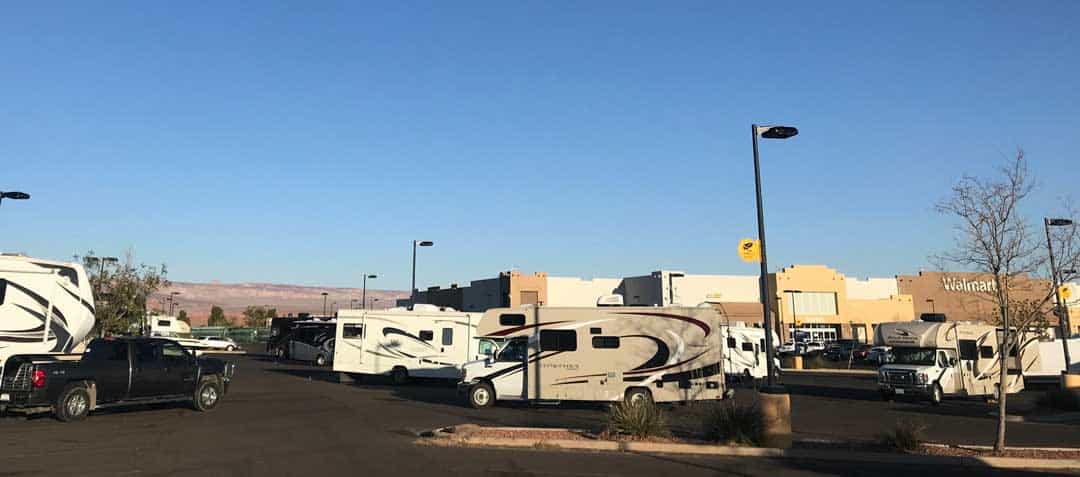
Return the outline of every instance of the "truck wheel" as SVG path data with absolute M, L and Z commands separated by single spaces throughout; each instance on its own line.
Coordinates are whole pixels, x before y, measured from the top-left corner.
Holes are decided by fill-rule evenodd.
M 471 407 L 477 409 L 489 407 L 493 405 L 495 401 L 495 397 L 493 387 L 489 384 L 485 382 L 481 382 L 470 387 L 468 394 L 468 402 Z
M 627 390 L 624 399 L 625 403 L 633 405 L 646 405 L 652 403 L 651 393 L 647 389 L 637 388 Z
M 888 402 L 893 400 L 895 396 L 895 394 L 891 391 L 882 389 L 880 393 L 882 400 Z
M 935 383 L 931 389 L 930 398 L 930 403 L 935 406 L 939 405 L 942 401 L 943 397 L 943 393 L 940 385 Z
M 275 354 L 277 358 L 283 360 L 287 358 L 287 354 L 285 349 L 283 347 L 279 347 L 278 349 L 277 347 Z
M 90 406 L 90 398 L 89 393 L 85 386 L 80 384 L 69 384 L 60 395 L 57 400 L 54 410 L 54 414 L 60 421 L 67 422 L 72 422 L 82 420 L 88 415 Z
M 402 367 L 394 367 L 391 373 L 391 378 L 393 385 L 398 386 L 405 385 L 408 381 L 408 373 L 406 369 Z
M 219 402 L 222 395 L 221 388 L 218 379 L 214 376 L 202 378 L 196 388 L 193 398 L 194 407 L 199 411 L 206 412 L 215 408 Z
M 314 364 L 319 367 L 322 367 L 326 365 L 327 361 L 327 360 L 324 354 L 319 354 L 314 361 Z

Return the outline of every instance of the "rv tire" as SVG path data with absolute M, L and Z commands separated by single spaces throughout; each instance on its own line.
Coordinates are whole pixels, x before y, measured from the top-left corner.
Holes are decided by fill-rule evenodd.
M 468 403 L 470 407 L 478 409 L 482 408 L 491 407 L 495 401 L 495 397 L 493 387 L 488 382 L 480 382 L 470 387 L 468 393 Z
M 72 422 L 84 419 L 89 413 L 91 399 L 86 386 L 79 384 L 69 384 L 59 396 L 54 409 L 54 413 L 57 419 L 63 422 Z
M 631 404 L 652 404 L 652 397 L 650 391 L 644 388 L 631 388 L 626 391 L 624 398 L 624 402 Z
M 935 406 L 940 405 L 943 398 L 943 392 L 939 384 L 935 383 L 931 388 L 930 397 L 930 403 Z
M 391 374 L 391 378 L 393 385 L 397 386 L 401 386 L 407 384 L 409 378 L 407 370 L 403 367 L 398 366 L 392 369 Z

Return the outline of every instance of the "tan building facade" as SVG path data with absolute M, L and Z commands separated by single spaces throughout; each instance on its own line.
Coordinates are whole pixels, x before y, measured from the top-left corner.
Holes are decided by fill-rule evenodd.
M 949 321 L 978 321 L 994 323 L 998 314 L 996 308 L 994 295 L 996 288 L 991 274 L 952 272 L 921 272 L 917 275 L 902 275 L 895 277 L 900 291 L 913 297 L 916 316 L 926 313 L 943 313 Z M 1015 278 L 1010 294 L 1014 300 L 1042 303 L 1053 289 L 1049 280 L 1035 279 L 1021 277 Z M 1043 308 L 1050 323 L 1057 325 L 1058 321 L 1052 312 L 1053 304 L 1051 298 Z

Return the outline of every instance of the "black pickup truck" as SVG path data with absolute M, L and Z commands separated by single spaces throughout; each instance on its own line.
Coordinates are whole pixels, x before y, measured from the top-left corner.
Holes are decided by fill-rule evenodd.
M 220 359 L 196 356 L 171 339 L 141 338 L 104 338 L 92 340 L 79 360 L 71 360 L 49 355 L 23 355 L 10 357 L 0 376 L 0 412 L 10 410 L 28 413 L 51 410 L 58 419 L 66 422 L 84 419 L 92 409 L 110 406 L 155 402 L 190 401 L 197 410 L 208 411 L 214 408 L 227 391 L 235 365 Z

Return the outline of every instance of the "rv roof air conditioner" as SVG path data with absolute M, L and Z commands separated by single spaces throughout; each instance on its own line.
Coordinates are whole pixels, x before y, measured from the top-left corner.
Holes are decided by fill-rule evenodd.
M 600 296 L 597 300 L 597 307 L 624 306 L 624 300 L 622 295 L 613 294 L 611 295 L 606 295 Z
M 922 313 L 920 316 L 920 321 L 927 322 L 942 323 L 946 322 L 946 315 L 942 313 Z

